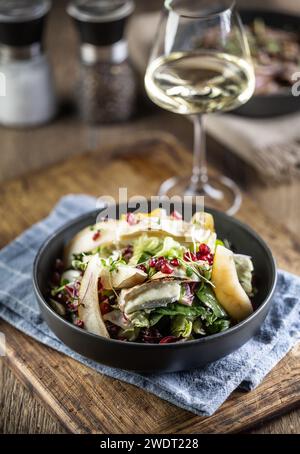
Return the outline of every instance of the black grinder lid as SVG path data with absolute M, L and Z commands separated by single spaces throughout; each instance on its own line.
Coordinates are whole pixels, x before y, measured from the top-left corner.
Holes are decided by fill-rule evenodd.
M 121 40 L 123 37 L 127 18 L 131 15 L 134 9 L 134 2 L 131 0 L 77 0 L 70 2 L 67 8 L 68 14 L 73 17 L 83 43 L 87 43 L 99 46 L 104 46 L 111 45 Z
M 27 46 L 41 41 L 42 39 L 44 20 L 51 7 L 51 0 L 0 0 L 0 44 L 4 44 L 10 46 Z

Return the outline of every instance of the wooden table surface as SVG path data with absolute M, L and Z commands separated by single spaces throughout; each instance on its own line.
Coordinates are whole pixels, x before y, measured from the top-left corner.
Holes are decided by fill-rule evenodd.
M 1 321 L 0 329 L 6 337 L 7 354 L 4 360 L 21 380 L 67 430 L 73 433 L 108 433 L 146 433 L 224 433 L 242 431 L 277 414 L 283 414 L 300 404 L 300 382 L 296 379 L 300 374 L 298 347 L 294 348 L 272 371 L 255 390 L 249 393 L 235 391 L 216 413 L 209 418 L 199 417 L 175 407 L 156 397 L 137 388 L 109 378 L 90 369 L 69 358 L 41 345 Z M 2 201 L 0 216 L 2 220 L 1 237 L 2 244 L 6 243 L 25 228 L 47 214 L 63 194 L 83 192 L 97 196 L 105 194 L 118 198 L 119 187 L 127 187 L 129 196 L 140 194 L 147 197 L 155 194 L 161 181 L 179 171 L 188 172 L 191 165 L 191 155 L 173 139 L 152 135 L 138 141 L 134 140 L 125 147 L 103 148 L 97 153 L 84 154 L 39 172 L 28 175 L 0 186 L 0 197 Z M 243 206 L 238 214 L 239 218 L 254 228 L 270 245 L 279 267 L 300 274 L 300 244 L 295 237 L 288 233 L 285 226 L 275 225 L 271 228 L 262 211 L 248 196 L 244 195 Z M 139 409 L 137 418 L 137 404 Z
M 56 149 L 63 159 L 70 154 L 82 152 L 86 149 L 98 148 L 102 144 L 125 142 L 133 135 L 138 138 L 146 129 L 150 136 L 163 127 L 166 134 L 177 132 L 176 136 L 189 147 L 191 146 L 191 125 L 174 116 L 164 113 L 156 113 L 152 114 L 125 125 L 104 127 L 99 130 L 86 128 L 79 125 L 72 116 L 60 119 L 53 125 L 31 132 L 26 131 L 0 130 L 0 136 L 2 148 L 6 146 L 7 161 L 11 159 L 11 152 L 19 157 L 20 164 L 16 163 L 17 173 L 27 170 L 28 162 L 24 155 L 28 149 L 33 147 L 33 154 L 28 156 L 30 166 L 37 169 L 45 162 L 41 158 L 42 152 L 49 163 L 58 159 L 57 155 L 52 159 L 52 149 L 54 157 Z M 15 377 L 8 367 L 0 360 L 0 432 L 9 433 L 64 433 L 64 427 L 50 415 L 37 400 L 31 390 L 24 387 Z M 298 234 L 300 220 L 292 214 L 299 205 L 299 198 L 300 194 L 298 182 L 275 188 L 264 187 L 250 169 L 217 144 L 209 140 L 212 162 L 221 169 L 235 177 L 267 214 L 286 224 L 290 229 Z M 60 12 L 52 17 L 51 30 L 59 28 L 63 34 L 57 33 L 51 45 L 61 50 L 54 55 L 58 66 L 57 75 L 61 94 L 65 93 L 70 68 L 74 63 L 74 51 L 69 47 L 58 46 L 61 36 L 66 37 L 67 45 L 74 44 L 74 36 L 65 34 L 65 19 L 61 18 L 61 6 L 64 2 L 60 1 L 55 3 Z M 251 432 L 266 433 L 300 433 L 300 410 L 295 410 L 289 414 L 263 424 Z M 9 172 L 0 172 L 0 180 L 12 176 L 13 168 Z M 66 70 L 62 70 L 67 47 L 70 51 L 65 66 Z M 148 3 L 144 1 L 138 1 L 139 10 Z M 18 156 L 18 151 L 23 143 L 22 156 Z M 152 7 L 162 2 L 158 0 L 151 3 Z M 1 238 L 1 245 L 6 241 Z M 294 0 L 289 1 L 294 5 Z

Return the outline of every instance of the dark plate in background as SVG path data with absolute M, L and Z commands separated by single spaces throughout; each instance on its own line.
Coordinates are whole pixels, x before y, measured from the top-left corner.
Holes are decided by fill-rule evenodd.
M 245 104 L 234 111 L 232 113 L 239 115 L 251 117 L 271 117 L 294 113 L 300 110 L 300 97 L 293 96 L 291 91 L 288 87 L 286 91 L 277 94 L 255 95 Z M 241 9 L 240 12 L 243 24 L 251 24 L 255 18 L 261 18 L 265 21 L 266 25 L 276 28 L 293 31 L 295 31 L 300 35 L 300 16 L 272 11 L 263 10 Z
M 255 272 L 257 292 L 254 302 L 256 309 L 252 315 L 243 321 L 226 331 L 200 339 L 186 342 L 160 345 L 124 342 L 97 336 L 75 326 L 55 313 L 46 301 L 47 289 L 54 263 L 56 258 L 61 256 L 64 245 L 79 231 L 83 228 L 94 223 L 99 211 L 95 211 L 82 216 L 64 226 L 45 242 L 38 253 L 34 263 L 33 280 L 36 297 L 43 317 L 52 331 L 69 347 L 84 356 L 109 366 L 125 369 L 147 372 L 166 372 L 190 369 L 202 366 L 225 356 L 240 347 L 256 333 L 268 313 L 276 282 L 276 266 L 270 250 L 261 238 L 251 229 L 237 220 L 215 210 L 207 209 L 214 216 L 216 228 L 219 238 L 226 238 L 232 243 L 238 252 L 252 256 Z

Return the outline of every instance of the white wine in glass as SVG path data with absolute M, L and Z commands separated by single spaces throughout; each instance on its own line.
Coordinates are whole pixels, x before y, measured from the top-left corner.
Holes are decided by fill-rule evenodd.
M 165 13 L 161 22 L 157 40 L 146 72 L 145 81 L 146 90 L 153 102 L 165 109 L 179 114 L 192 116 L 195 128 L 194 163 L 192 177 L 172 178 L 163 183 L 159 191 L 160 195 L 186 194 L 193 195 L 204 195 L 207 203 L 218 207 L 233 215 L 238 210 L 241 200 L 240 192 L 236 184 L 226 176 L 210 182 L 207 172 L 205 143 L 202 122 L 202 114 L 230 111 L 247 102 L 253 93 L 255 84 L 254 73 L 247 43 L 239 17 L 235 11 L 233 3 L 226 1 L 215 1 L 167 0 L 165 4 Z

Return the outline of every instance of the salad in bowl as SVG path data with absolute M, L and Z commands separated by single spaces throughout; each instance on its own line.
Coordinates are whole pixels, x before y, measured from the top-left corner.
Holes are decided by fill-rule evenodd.
M 161 208 L 148 213 L 128 213 L 119 219 L 104 219 L 79 231 L 65 247 L 63 258 L 56 260 L 49 290 L 48 303 L 61 316 L 84 330 L 100 336 L 129 342 L 162 344 L 188 341 L 212 335 L 225 330 L 248 317 L 253 312 L 252 297 L 255 291 L 252 284 L 254 271 L 251 257 L 233 252 L 226 240 L 217 238 L 212 214 L 202 212 L 195 213 L 188 223 L 175 211 L 169 215 Z

